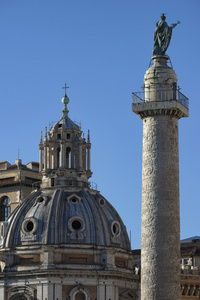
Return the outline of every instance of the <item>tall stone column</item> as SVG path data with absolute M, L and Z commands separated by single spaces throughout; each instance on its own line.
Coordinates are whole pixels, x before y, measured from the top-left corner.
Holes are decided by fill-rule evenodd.
M 179 204 L 179 171 L 178 128 L 178 120 L 182 117 L 188 117 L 187 98 L 176 90 L 177 79 L 174 70 L 167 65 L 168 56 L 153 56 L 154 65 L 147 70 L 144 80 L 145 86 L 144 99 L 140 99 L 137 95 L 133 93 L 133 104 L 132 109 L 143 121 L 143 155 L 142 178 L 142 226 L 141 249 L 141 300 L 176 300 L 180 299 L 180 227 Z
M 179 165 L 178 142 L 178 119 L 175 117 L 158 115 L 156 116 L 145 118 L 143 124 L 143 159 L 142 182 L 142 229 L 141 252 L 142 278 L 141 276 L 142 294 L 142 300 L 151 299 L 160 299 L 178 300 L 180 297 L 180 245 L 179 202 Z

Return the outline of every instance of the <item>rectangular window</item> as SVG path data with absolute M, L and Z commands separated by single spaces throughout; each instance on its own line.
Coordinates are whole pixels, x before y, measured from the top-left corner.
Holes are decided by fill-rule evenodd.
M 184 260 L 184 265 L 189 265 L 189 258 L 185 259 Z

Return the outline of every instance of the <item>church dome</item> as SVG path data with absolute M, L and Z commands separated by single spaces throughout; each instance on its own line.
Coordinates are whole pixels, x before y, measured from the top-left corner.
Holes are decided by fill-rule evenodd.
M 48 132 L 46 127 L 44 141 L 41 134 L 39 147 L 40 153 L 40 169 L 42 176 L 42 182 L 11 214 L 5 222 L 1 223 L 0 238 L 0 249 L 19 249 L 27 254 L 27 249 L 41 249 L 42 253 L 45 248 L 56 248 L 58 252 L 64 249 L 73 249 L 72 253 L 77 252 L 77 249 L 86 249 L 98 248 L 100 252 L 109 249 L 118 249 L 128 255 L 131 250 L 130 242 L 124 225 L 120 217 L 114 208 L 93 186 L 88 180 L 92 175 L 90 167 L 90 154 L 91 146 L 89 129 L 86 140 L 80 127 L 69 118 L 67 104 L 70 101 L 64 101 L 64 107 L 62 111 L 62 117 Z
M 88 180 L 92 174 L 90 167 L 90 150 L 91 146 L 89 130 L 86 141 L 80 127 L 69 118 L 67 105 L 69 100 L 65 91 L 65 98 L 67 97 L 67 101 L 62 101 L 64 105 L 62 118 L 58 122 L 53 125 L 48 133 L 46 128 L 44 140 L 41 138 L 39 147 L 40 151 L 40 168 L 42 175 L 42 182 L 39 188 L 36 190 L 17 207 L 9 217 L 1 226 L 1 248 L 8 248 L 27 245 L 65 245 L 93 245 L 103 247 L 115 247 L 130 251 L 131 249 L 130 242 L 124 225 L 120 217 L 114 208 L 98 191 L 91 188 L 91 184 Z
M 13 300 L 22 298 L 27 300 L 38 299 L 58 300 L 65 299 L 77 300 L 82 299 L 86 300 L 101 299 L 119 299 L 137 295 L 139 276 L 135 274 L 135 263 L 127 231 L 119 215 L 112 205 L 97 190 L 95 184 L 88 181 L 92 175 L 91 166 L 91 147 L 89 130 L 86 138 L 78 125 L 69 118 L 67 105 L 69 101 L 65 91 L 63 103 L 62 117 L 48 132 L 46 127 L 44 139 L 41 132 L 39 148 L 40 159 L 39 168 L 42 178 L 41 183 L 37 182 L 31 194 L 16 207 L 5 221 L 0 223 L 0 262 L 1 284 L 5 289 L 5 299 Z
M 33 192 L 21 205 L 17 207 L 7 220 L 1 226 L 1 247 L 5 248 L 9 248 L 26 245 L 55 245 L 69 244 L 67 245 L 82 244 L 93 245 L 107 247 L 117 247 L 130 250 L 130 244 L 126 229 L 119 215 L 113 207 L 99 192 L 89 189 L 85 189 L 74 191 L 69 191 L 58 188 L 54 190 L 50 189 L 46 189 Z

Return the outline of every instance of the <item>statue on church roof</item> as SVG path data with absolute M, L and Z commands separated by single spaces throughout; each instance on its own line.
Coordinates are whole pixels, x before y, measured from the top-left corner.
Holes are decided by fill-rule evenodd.
M 181 21 L 177 21 L 177 23 L 173 24 L 170 25 L 172 26 L 168 26 L 167 22 L 165 22 L 166 17 L 163 13 L 161 16 L 161 20 L 160 21 L 156 23 L 156 28 L 154 34 L 154 40 L 153 55 L 165 55 L 165 53 L 170 43 L 171 38 L 172 34 L 172 29 L 177 26 L 180 22 Z

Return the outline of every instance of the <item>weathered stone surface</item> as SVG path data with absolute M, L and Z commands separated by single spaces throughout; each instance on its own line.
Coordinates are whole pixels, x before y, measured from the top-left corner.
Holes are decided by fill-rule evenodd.
M 141 246 L 142 274 L 141 282 L 142 286 L 142 300 L 153 299 L 172 300 L 176 300 L 180 298 L 180 291 L 178 287 L 180 279 L 179 252 L 180 244 L 179 203 L 179 165 L 178 142 L 178 119 L 174 117 L 158 115 L 159 116 L 149 117 L 144 120 L 143 135 L 143 177 L 142 200 L 142 242 Z

